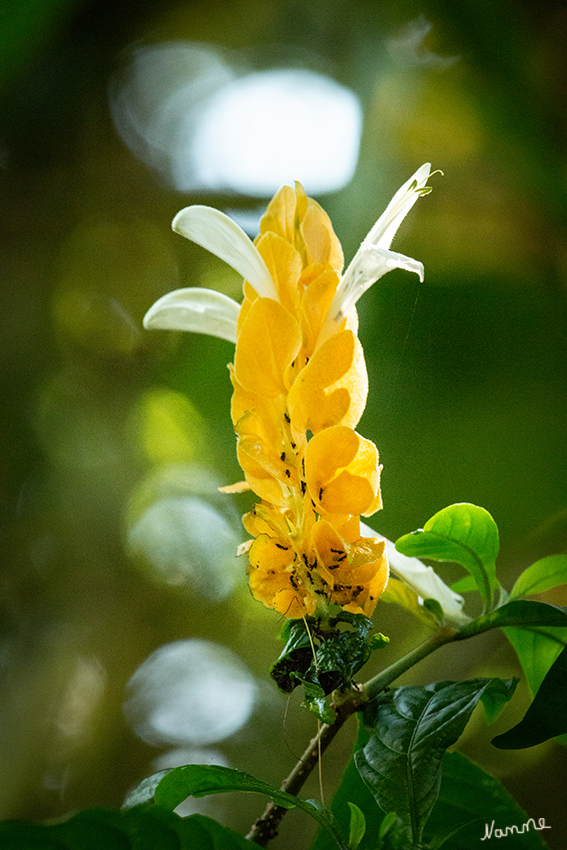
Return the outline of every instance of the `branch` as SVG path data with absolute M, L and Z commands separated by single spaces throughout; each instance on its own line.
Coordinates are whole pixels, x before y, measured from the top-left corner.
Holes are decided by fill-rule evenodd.
M 323 724 L 318 733 L 311 741 L 305 751 L 281 786 L 282 791 L 297 795 L 318 762 L 319 753 L 322 755 L 348 718 L 373 698 L 403 673 L 439 647 L 453 640 L 458 631 L 452 627 L 442 627 L 423 643 L 360 687 L 352 689 L 339 705 L 334 705 L 337 717 L 332 725 Z M 246 837 L 261 847 L 266 847 L 269 841 L 275 837 L 280 823 L 287 809 L 270 802 L 261 816 L 255 823 Z

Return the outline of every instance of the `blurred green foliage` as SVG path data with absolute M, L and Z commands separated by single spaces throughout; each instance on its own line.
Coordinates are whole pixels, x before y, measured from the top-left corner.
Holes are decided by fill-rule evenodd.
M 277 617 L 249 599 L 243 571 L 231 596 L 206 597 L 198 584 L 153 576 L 128 537 L 133 524 L 154 498 L 198 498 L 218 510 L 214 486 L 240 480 L 229 413 L 231 345 L 220 340 L 141 331 L 142 316 L 157 297 L 179 285 L 209 285 L 218 278 L 232 296 L 241 284 L 214 259 L 169 231 L 170 220 L 181 207 L 197 201 L 247 211 L 258 203 L 250 197 L 195 196 L 176 192 L 126 148 L 112 125 L 106 92 L 111 78 L 132 45 L 187 39 L 231 49 L 256 68 L 297 63 L 328 73 L 361 97 L 365 120 L 359 164 L 353 180 L 341 192 L 320 199 L 332 219 L 348 260 L 397 187 L 426 159 L 445 172 L 396 238 L 395 248 L 425 263 L 425 284 L 396 270 L 364 296 L 359 311 L 370 380 L 369 406 L 358 430 L 377 443 L 384 466 L 384 510 L 373 521 L 382 533 L 396 539 L 451 502 L 469 501 L 489 509 L 501 532 L 500 576 L 508 589 L 528 563 L 567 548 L 566 456 L 567 434 L 565 175 L 565 7 L 559 3 L 423 0 L 338 0 L 124 3 L 25 0 L 2 5 L 0 172 L 1 191 L 0 386 L 5 409 L 0 421 L 0 495 L 2 510 L 1 676 L 0 817 L 52 818 L 79 806 L 120 804 L 127 790 L 152 771 L 160 752 L 137 739 L 122 717 L 125 684 L 148 655 L 165 643 L 194 635 L 222 643 L 238 654 L 261 683 L 253 719 L 220 747 L 226 761 L 278 784 L 297 754 L 313 730 L 312 720 L 302 717 L 267 685 L 267 669 L 280 652 Z M 556 744 L 508 754 L 489 749 L 486 736 L 469 734 L 462 747 L 500 777 L 525 808 L 554 826 L 545 839 L 559 849 L 567 827 L 562 801 L 567 755 Z M 447 648 L 442 677 L 428 660 L 423 679 L 511 674 L 517 670 L 512 651 L 492 633 L 466 647 Z M 376 659 L 396 657 L 421 637 L 403 613 L 379 605 L 373 620 L 393 641 Z M 253 801 L 220 812 L 232 827 L 244 830 L 259 812 Z M 222 521 L 242 540 L 236 515 L 247 509 L 248 497 L 228 498 Z M 344 764 L 349 742 L 326 757 L 324 772 L 331 788 Z M 291 846 L 284 827 L 279 847 Z M 547 601 L 566 604 L 560 591 Z M 308 841 L 293 833 L 294 848 Z

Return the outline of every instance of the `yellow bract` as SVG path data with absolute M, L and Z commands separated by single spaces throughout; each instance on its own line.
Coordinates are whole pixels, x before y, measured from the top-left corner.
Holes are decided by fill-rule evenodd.
M 370 615 L 389 577 L 383 540 L 360 537 L 360 515 L 368 516 L 381 507 L 377 447 L 354 431 L 364 410 L 368 388 L 364 356 L 357 334 L 357 319 L 354 307 L 331 335 L 322 340 L 321 332 L 339 283 L 343 260 L 342 250 L 327 214 L 297 186 L 284 186 L 268 206 L 256 245 L 274 283 L 278 300 L 259 296 L 249 283 L 244 284 L 245 297 L 238 321 L 235 360 L 230 372 L 234 389 L 231 412 L 238 441 L 238 457 L 248 484 L 261 500 L 242 521 L 254 540 L 248 548 L 250 589 L 255 598 L 289 618 L 298 618 L 334 602 L 350 611 Z

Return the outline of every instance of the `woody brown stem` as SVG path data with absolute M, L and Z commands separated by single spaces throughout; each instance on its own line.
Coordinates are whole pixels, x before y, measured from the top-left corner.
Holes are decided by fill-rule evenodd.
M 342 702 L 335 709 L 337 717 L 332 725 L 323 724 L 318 733 L 311 741 L 305 751 L 281 786 L 281 790 L 296 796 L 318 762 L 319 758 L 329 745 L 349 717 L 412 666 L 442 645 L 455 639 L 458 630 L 451 627 L 441 627 L 425 642 L 357 689 L 353 688 Z M 246 837 L 260 846 L 265 847 L 277 834 L 279 825 L 287 809 L 270 802 L 261 816 L 255 823 Z
M 360 706 L 357 698 L 350 698 L 336 709 L 337 718 L 332 725 L 323 724 L 318 733 L 311 741 L 291 772 L 281 785 L 281 790 L 296 796 L 318 762 L 320 754 L 324 752 L 346 721 L 356 710 Z M 255 823 L 246 837 L 261 847 L 266 847 L 269 841 L 275 837 L 280 823 L 287 809 L 270 802 L 261 816 Z

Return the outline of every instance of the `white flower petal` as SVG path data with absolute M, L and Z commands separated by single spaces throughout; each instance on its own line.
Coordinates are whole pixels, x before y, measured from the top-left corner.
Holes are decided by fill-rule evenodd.
M 242 275 L 254 288 L 260 297 L 268 297 L 278 301 L 276 289 L 266 265 L 256 247 L 246 234 L 230 217 L 218 210 L 207 206 L 195 205 L 183 209 L 173 218 L 172 226 L 173 230 L 200 245 L 224 261 Z
M 425 162 L 396 193 L 383 213 L 369 232 L 365 240 L 384 248 L 389 248 L 393 238 L 401 223 L 423 192 L 430 174 L 431 164 Z
M 332 322 L 334 326 L 340 324 L 365 291 L 389 271 L 395 268 L 400 268 L 417 273 L 423 282 L 424 268 L 422 263 L 402 254 L 385 249 L 368 242 L 364 241 L 344 275 L 330 308 L 326 322 Z
M 432 567 L 426 565 L 417 558 L 406 556 L 396 550 L 394 543 L 374 531 L 366 523 L 361 523 L 361 534 L 368 537 L 375 537 L 385 540 L 387 558 L 393 575 L 400 579 L 423 599 L 431 598 L 437 600 L 443 609 L 446 622 L 460 627 L 470 622 L 470 618 L 463 612 L 464 600 L 462 596 L 454 592 L 436 573 Z
M 364 292 L 392 268 L 400 268 L 417 273 L 422 281 L 424 272 L 422 263 L 406 256 L 389 250 L 390 244 L 401 222 L 420 196 L 427 192 L 426 183 L 432 167 L 428 162 L 418 169 L 415 173 L 396 193 L 361 245 L 342 277 L 328 312 L 320 338 L 321 342 L 333 333 Z
M 163 329 L 188 331 L 212 335 L 236 343 L 236 329 L 240 306 L 236 301 L 221 293 L 208 289 L 195 287 L 176 290 L 168 293 L 155 302 L 145 315 L 143 322 L 145 329 Z

